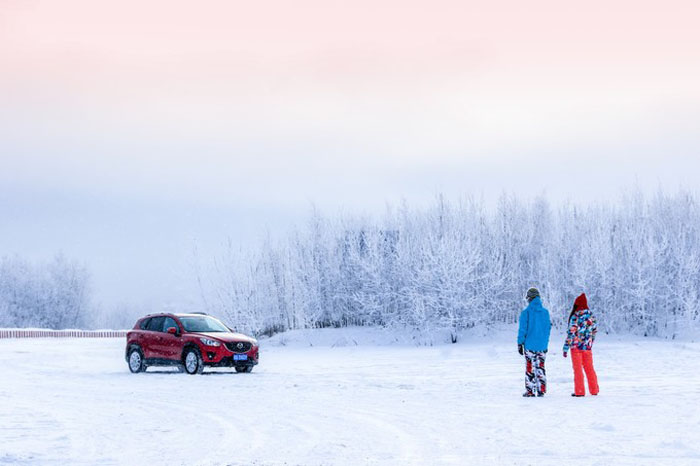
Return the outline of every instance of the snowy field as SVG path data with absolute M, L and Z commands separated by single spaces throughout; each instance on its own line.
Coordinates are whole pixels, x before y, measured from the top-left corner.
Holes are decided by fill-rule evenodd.
M 559 353 L 561 337 L 554 334 L 548 363 L 549 395 L 540 399 L 523 399 L 523 364 L 512 338 L 496 337 L 496 343 L 481 339 L 428 348 L 399 343 L 382 346 L 368 344 L 354 331 L 335 330 L 279 336 L 262 344 L 261 363 L 251 375 L 216 370 L 197 377 L 152 367 L 146 374 L 131 375 L 123 358 L 123 339 L 40 339 L 0 340 L 0 464 L 75 465 L 123 464 L 128 465 L 346 465 L 529 464 L 668 465 L 700 464 L 700 343 L 602 337 L 594 350 L 602 393 L 598 397 L 570 398 L 573 387 L 570 365 Z

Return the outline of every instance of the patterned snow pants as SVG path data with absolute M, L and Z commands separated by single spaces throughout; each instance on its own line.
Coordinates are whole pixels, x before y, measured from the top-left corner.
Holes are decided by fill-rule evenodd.
M 526 392 L 531 395 L 544 395 L 546 392 L 546 379 L 545 360 L 547 351 L 535 351 L 525 350 L 526 366 L 526 373 L 525 382 Z

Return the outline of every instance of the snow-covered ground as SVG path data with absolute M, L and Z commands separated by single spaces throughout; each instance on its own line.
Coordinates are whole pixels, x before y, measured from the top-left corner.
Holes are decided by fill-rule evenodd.
M 383 335 L 350 329 L 307 332 L 278 336 L 264 343 L 261 362 L 252 374 L 239 374 L 218 370 L 197 377 L 152 367 L 146 374 L 131 375 L 123 358 L 123 339 L 28 339 L 0 341 L 0 464 L 78 465 L 121 464 L 129 465 L 192 464 L 274 465 L 475 464 L 590 464 L 671 465 L 700 464 L 700 344 L 600 336 L 594 352 L 602 391 L 599 397 L 571 398 L 572 378 L 569 362 L 560 356 L 560 335 L 554 335 L 548 360 L 549 394 L 543 398 L 523 399 L 523 362 L 511 337 L 479 338 L 450 345 L 416 347 L 400 340 L 385 346 L 365 344 Z

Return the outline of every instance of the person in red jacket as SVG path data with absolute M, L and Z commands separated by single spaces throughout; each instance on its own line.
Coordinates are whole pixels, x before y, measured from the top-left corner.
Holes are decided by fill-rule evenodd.
M 569 316 L 567 337 L 563 349 L 563 355 L 566 359 L 569 350 L 571 350 L 571 358 L 574 374 L 575 389 L 571 396 L 580 397 L 585 396 L 584 371 L 588 382 L 588 387 L 591 395 L 597 395 L 599 391 L 597 376 L 593 365 L 592 352 L 592 347 L 597 330 L 596 318 L 588 306 L 586 294 L 584 293 L 576 298 L 571 312 Z

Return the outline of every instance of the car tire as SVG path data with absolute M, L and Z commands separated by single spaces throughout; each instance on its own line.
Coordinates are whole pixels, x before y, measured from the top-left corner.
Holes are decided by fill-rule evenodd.
M 203 371 L 203 363 L 200 352 L 194 348 L 190 348 L 185 351 L 183 361 L 184 359 L 184 368 L 187 373 L 192 375 L 197 374 L 201 374 Z
M 139 347 L 135 347 L 130 350 L 129 355 L 128 362 L 129 368 L 132 373 L 138 373 L 146 371 L 146 364 L 145 366 L 143 355 Z
M 253 368 L 253 366 L 236 366 L 235 368 L 236 372 L 241 373 L 248 373 L 252 372 Z

